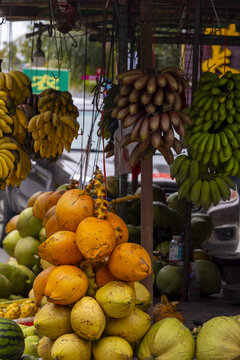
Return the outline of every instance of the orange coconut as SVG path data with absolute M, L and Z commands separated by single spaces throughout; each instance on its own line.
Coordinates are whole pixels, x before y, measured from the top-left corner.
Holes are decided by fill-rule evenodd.
M 60 198 L 57 203 L 56 210 L 56 215 L 57 221 L 61 229 L 66 230 L 72 231 L 76 231 L 79 223 L 85 218 L 94 215 L 94 203 L 92 198 L 88 195 L 83 195 L 81 189 L 72 189 L 65 192 Z
M 82 253 L 86 259 L 93 261 L 99 261 L 104 259 L 109 256 L 113 249 L 116 243 L 116 235 L 114 230 L 110 223 L 105 220 L 99 219 L 96 217 L 87 217 L 79 223 L 76 233 L 76 239 L 77 245 Z
M 16 227 L 19 215 L 16 215 L 12 217 L 8 222 L 5 228 L 5 233 L 7 234 L 12 231 L 17 229 L 16 228 Z
M 105 219 L 111 224 L 116 232 L 117 236 L 117 240 L 116 243 L 117 245 L 128 241 L 129 235 L 128 229 L 126 224 L 117 214 L 110 212 L 108 212 Z
M 35 302 L 39 305 L 41 304 L 42 299 L 44 295 L 47 279 L 51 271 L 53 270 L 54 266 L 49 266 L 51 267 L 48 267 L 38 274 L 33 283 L 33 290 Z
M 44 192 L 44 193 L 39 195 L 34 203 L 33 208 L 33 215 L 38 218 L 43 219 L 47 211 L 46 206 L 48 198 L 53 192 L 54 191 L 47 191 L 49 192 Z
M 54 265 L 63 265 L 67 264 L 72 265 L 78 264 L 82 259 L 82 255 L 76 243 L 76 235 L 74 232 L 66 231 L 58 231 L 46 239 L 38 248 L 38 255 L 43 259 Z
M 125 281 L 138 281 L 143 279 L 148 276 L 152 273 L 151 260 L 146 250 L 140 245 L 133 243 L 128 242 L 126 243 L 120 244 L 115 247 L 110 256 L 108 262 L 108 267 L 110 271 L 117 279 Z
M 61 305 L 67 305 L 72 304 L 77 301 L 84 296 L 88 288 L 88 279 L 86 274 L 82 270 L 77 267 L 70 265 L 62 265 L 54 268 L 49 275 L 47 281 L 45 289 L 45 294 L 49 302 Z

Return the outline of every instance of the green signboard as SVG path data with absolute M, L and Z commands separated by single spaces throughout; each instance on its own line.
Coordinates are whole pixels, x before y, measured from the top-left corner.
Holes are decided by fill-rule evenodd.
M 69 85 L 69 71 L 67 70 L 61 70 L 58 78 L 58 70 L 56 69 L 42 68 L 38 68 L 30 69 L 26 68 L 22 70 L 31 80 L 32 84 L 32 88 L 33 94 L 38 94 L 42 92 L 44 90 L 48 88 L 53 88 L 57 90 L 64 91 L 68 91 Z

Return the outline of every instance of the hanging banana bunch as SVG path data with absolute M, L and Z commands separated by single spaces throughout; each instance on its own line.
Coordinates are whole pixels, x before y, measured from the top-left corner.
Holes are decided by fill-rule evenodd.
M 195 91 L 190 116 L 192 124 L 187 127 L 185 142 L 189 150 L 189 156 L 181 155 L 177 157 L 171 167 L 171 177 L 176 179 L 179 186 L 179 197 L 184 197 L 196 204 L 207 208 L 212 205 L 217 205 L 220 200 L 226 201 L 230 199 L 231 195 L 230 189 L 235 190 L 235 183 L 231 180 L 230 176 L 240 176 L 240 74 L 233 74 L 229 70 L 225 75 L 220 78 L 215 74 L 210 72 L 203 73 L 199 81 L 197 90 Z
M 171 147 L 179 154 L 182 150 L 182 142 L 175 137 L 175 132 L 182 138 L 185 133 L 184 126 L 191 123 L 189 117 L 181 111 L 182 105 L 181 94 L 187 85 L 187 81 L 184 77 L 184 73 L 180 68 L 174 67 L 168 67 L 156 73 L 149 75 L 144 74 L 141 70 L 129 70 L 118 75 L 117 78 L 121 83 L 119 94 L 115 97 L 114 102 L 115 106 L 112 112 L 112 117 L 120 120 L 124 129 L 132 126 L 131 133 L 124 136 L 120 142 L 120 146 L 124 147 L 133 142 L 138 142 L 130 157 L 130 162 L 132 166 L 136 165 L 139 159 L 154 155 L 157 149 L 162 153 L 169 165 L 173 162 L 174 158 Z
M 22 72 L 17 70 L 13 70 L 8 73 L 6 73 L 0 72 L 0 90 L 4 91 L 7 95 L 7 96 L 11 97 L 16 105 L 24 103 L 25 99 L 30 97 L 31 95 L 31 82 L 28 76 Z

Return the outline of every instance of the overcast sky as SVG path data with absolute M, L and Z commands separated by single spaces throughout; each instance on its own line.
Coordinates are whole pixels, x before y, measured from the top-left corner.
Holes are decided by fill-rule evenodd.
M 12 40 L 14 41 L 15 40 L 19 37 L 27 33 L 28 32 L 27 27 L 30 23 L 31 22 L 12 22 L 12 33 L 11 35 L 10 22 L 5 22 L 7 23 L 3 23 L 0 27 L 0 48 L 2 48 L 3 44 Z M 2 18 L 0 18 L 0 21 L 2 21 Z

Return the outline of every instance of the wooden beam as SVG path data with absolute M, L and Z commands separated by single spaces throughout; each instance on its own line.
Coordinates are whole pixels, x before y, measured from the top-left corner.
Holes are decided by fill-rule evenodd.
M 153 199 L 152 176 L 152 157 L 141 161 L 141 244 L 147 251 L 150 257 L 152 264 L 153 262 Z M 140 67 L 143 72 L 145 72 L 152 67 L 152 18 L 151 7 L 152 0 L 141 0 L 140 3 Z M 143 284 L 147 287 L 153 300 L 153 276 L 149 276 L 143 280 Z M 148 312 L 151 317 L 153 317 L 153 306 L 151 306 Z

